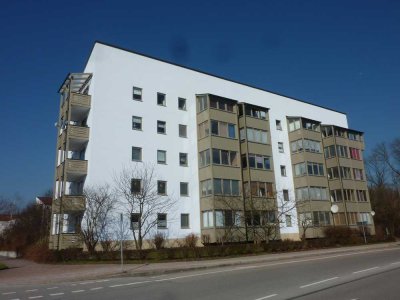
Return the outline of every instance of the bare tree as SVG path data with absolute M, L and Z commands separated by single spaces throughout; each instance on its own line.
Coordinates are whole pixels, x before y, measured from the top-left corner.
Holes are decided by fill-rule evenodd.
M 96 251 L 96 247 L 99 242 L 100 241 L 105 238 L 108 233 L 108 228 L 111 223 L 111 216 L 115 206 L 115 197 L 112 191 L 108 185 L 100 185 L 98 186 L 88 187 L 83 191 L 86 198 L 86 209 L 83 218 L 81 232 L 82 238 L 90 254 L 92 254 Z
M 141 163 L 128 168 L 123 168 L 119 174 L 114 175 L 114 181 L 119 199 L 125 212 L 132 218 L 131 223 L 132 227 L 132 231 L 136 249 L 141 250 L 143 247 L 143 240 L 150 235 L 158 223 L 157 215 L 167 213 L 174 205 L 176 201 L 171 196 L 161 195 L 158 193 L 157 180 L 154 165 L 151 164 Z
M 0 194 L 0 214 L 10 215 L 11 216 L 17 213 L 18 209 L 15 203 L 16 203 L 16 199 L 12 200 L 4 196 L 1 196 Z
M 313 223 L 312 212 L 305 212 L 299 214 L 299 227 L 301 228 L 302 232 L 301 236 L 301 240 L 304 242 L 306 241 L 306 234 L 308 229 L 313 227 Z

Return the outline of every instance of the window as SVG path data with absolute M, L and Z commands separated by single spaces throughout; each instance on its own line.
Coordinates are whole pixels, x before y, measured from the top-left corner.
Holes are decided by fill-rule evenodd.
M 216 195 L 238 196 L 240 194 L 239 189 L 239 180 L 223 179 L 216 178 L 213 180 L 214 194 L 215 195 Z
M 187 136 L 187 125 L 179 124 L 179 137 L 183 137 L 186 138 Z
M 166 95 L 162 93 L 157 93 L 157 105 L 164 106 L 166 106 Z
M 210 179 L 208 179 L 200 182 L 201 196 L 207 196 L 212 195 L 212 180 Z
M 178 109 L 182 110 L 186 110 L 186 99 L 182 98 L 178 98 Z
M 320 127 L 318 122 L 312 121 L 313 120 L 302 119 L 302 125 L 303 129 L 315 131 L 319 132 L 320 131 Z
M 321 200 L 325 201 L 329 200 L 327 189 L 328 188 L 322 187 L 302 187 L 296 189 L 296 200 L 298 201 L 311 200 Z
M 361 202 L 367 202 L 367 200 L 366 191 L 364 190 L 357 190 L 356 192 L 358 201 Z
M 208 166 L 210 163 L 210 148 L 199 153 L 199 166 L 202 167 Z
M 354 190 L 348 189 L 344 189 L 343 192 L 343 197 L 345 201 L 355 201 Z
M 157 228 L 160 229 L 166 229 L 167 227 L 167 214 L 163 213 L 159 213 L 158 215 L 157 213 Z
M 291 215 L 285 215 L 286 227 L 292 227 L 292 220 Z
M 338 145 L 336 146 L 337 152 L 337 154 L 339 157 L 348 158 L 348 151 L 346 146 Z
M 214 224 L 213 211 L 206 211 L 202 212 L 203 227 L 205 228 L 209 228 L 214 226 Z
M 141 179 L 132 179 L 131 182 L 131 192 L 135 194 L 141 192 Z
M 339 171 L 338 167 L 333 167 L 328 169 L 328 179 L 332 180 L 333 179 L 339 179 Z
M 320 142 L 307 139 L 304 139 L 303 141 L 304 151 L 309 152 L 317 153 L 321 153 L 321 147 Z
M 283 197 L 284 201 L 289 201 L 289 191 L 285 189 L 283 191 Z
M 201 112 L 207 109 L 208 107 L 208 105 L 207 96 L 198 96 L 197 100 L 198 102 L 198 112 Z
M 358 149 L 349 147 L 350 155 L 350 156 L 352 159 L 361 160 L 360 150 Z
M 251 142 L 266 144 L 268 143 L 268 140 L 267 131 L 256 129 L 251 128 L 247 128 L 247 139 L 250 143 Z M 241 140 L 245 139 L 246 138 L 241 136 Z
M 137 230 L 139 227 L 140 218 L 140 214 L 138 213 L 132 213 L 131 216 L 130 221 L 131 225 L 131 229 Z
M 132 160 L 135 161 L 142 161 L 142 148 L 138 147 L 132 147 Z
M 142 130 L 142 117 L 134 116 L 132 116 L 132 129 L 135 130 Z
M 326 126 L 328 127 L 323 127 L 322 130 L 322 134 L 324 138 L 325 138 L 329 137 L 333 135 L 333 131 L 331 126 Z
M 290 119 L 289 122 L 289 132 L 291 132 L 297 130 L 301 128 L 300 121 L 300 119 Z
M 180 182 L 180 196 L 187 196 L 189 195 L 188 190 L 188 182 Z
M 283 142 L 278 142 L 278 149 L 280 153 L 284 153 L 284 149 Z
M 182 229 L 186 229 L 189 228 L 189 214 L 181 214 L 181 227 Z
M 165 181 L 157 181 L 157 191 L 159 195 L 166 195 L 167 193 L 166 194 L 167 182 Z
M 182 166 L 188 166 L 188 154 L 186 153 L 179 153 L 179 165 Z
M 371 219 L 370 213 L 364 212 L 365 213 L 361 213 L 363 212 L 359 213 L 359 221 L 363 223 L 364 225 L 368 225 L 372 224 Z
M 308 163 L 303 163 L 295 164 L 294 167 L 295 172 L 295 176 L 309 175 L 312 176 L 324 176 L 324 169 L 323 164 L 311 162 L 306 162 Z
M 273 186 L 273 184 L 269 182 L 262 182 L 252 181 L 249 186 L 248 182 L 244 182 L 245 195 L 247 196 L 251 195 L 255 197 L 270 197 L 268 198 L 274 197 Z
M 232 151 L 216 149 L 212 149 L 213 159 L 213 164 L 223 165 L 230 166 L 234 166 L 234 167 L 238 166 L 238 160 L 237 156 L 238 156 L 236 151 Z
M 226 210 L 216 210 L 215 213 L 215 225 L 218 227 L 227 227 L 235 225 L 235 226 L 239 226 L 240 224 L 240 214 L 238 211 Z
M 343 201 L 343 197 L 342 190 L 331 190 L 331 201 L 334 202 L 341 202 Z
M 214 135 L 230 138 L 234 139 L 235 137 L 236 139 L 236 125 L 234 124 L 223 122 L 212 120 L 211 121 L 211 134 Z
M 313 214 L 313 225 L 316 226 L 326 226 L 330 225 L 330 213 L 325 211 L 326 212 L 320 211 L 314 211 Z
M 246 104 L 245 107 L 245 112 L 247 116 L 249 116 L 260 119 L 266 119 L 267 110 L 265 109 L 260 108 L 256 107 Z
M 364 180 L 363 170 L 362 169 L 358 169 L 354 168 L 353 171 L 354 179 L 357 180 Z
M 157 133 L 162 134 L 166 134 L 166 122 L 164 121 L 157 121 Z
M 276 129 L 278 130 L 282 130 L 282 125 L 280 120 L 276 120 Z
M 199 139 L 201 139 L 209 135 L 209 125 L 208 121 L 207 121 L 200 123 L 198 126 L 199 135 Z
M 143 101 L 142 100 L 142 89 L 137 87 L 133 87 L 133 100 Z
M 294 166 L 295 172 L 295 176 L 302 176 L 307 174 L 306 171 L 305 163 L 298 163 L 300 164 L 295 164 Z
M 282 165 L 280 167 L 281 172 L 281 176 L 287 177 L 286 176 L 286 166 Z
M 223 110 L 230 112 L 233 112 L 234 108 L 234 103 L 226 99 L 221 98 L 216 96 L 210 96 L 210 107 L 213 108 Z
M 330 145 L 332 146 L 328 146 L 324 148 L 324 153 L 326 159 L 327 157 L 327 159 L 336 157 L 336 150 L 334 145 Z
M 157 160 L 158 164 L 166 164 L 166 151 L 162 150 L 157 150 Z

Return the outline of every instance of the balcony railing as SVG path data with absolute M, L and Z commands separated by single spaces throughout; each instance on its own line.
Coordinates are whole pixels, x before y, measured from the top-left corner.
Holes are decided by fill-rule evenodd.
M 89 140 L 89 127 L 72 125 L 69 125 L 67 129 L 68 133 L 68 137 L 71 139 Z
M 82 195 L 63 195 L 62 198 L 62 207 L 64 212 L 73 211 L 81 211 L 85 210 L 86 206 L 86 201 L 84 196 Z M 61 199 L 59 198 L 54 201 L 54 208 L 57 212 L 60 208 L 61 203 Z

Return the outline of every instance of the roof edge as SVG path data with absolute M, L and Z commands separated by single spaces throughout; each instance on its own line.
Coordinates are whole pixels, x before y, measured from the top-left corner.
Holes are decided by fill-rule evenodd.
M 85 66 L 85 69 L 96 45 L 99 44 L 113 48 L 141 56 L 155 60 L 172 65 L 206 75 L 238 84 L 251 88 L 270 93 L 279 96 L 291 99 L 300 102 L 318 107 L 338 113 L 342 114 L 347 116 L 347 113 L 330 108 L 303 100 L 292 97 L 279 93 L 269 90 L 241 82 L 224 77 L 210 73 L 197 69 L 182 65 L 166 60 L 162 59 L 129 49 L 121 47 L 108 43 L 99 40 L 95 40 L 91 51 L 87 59 Z

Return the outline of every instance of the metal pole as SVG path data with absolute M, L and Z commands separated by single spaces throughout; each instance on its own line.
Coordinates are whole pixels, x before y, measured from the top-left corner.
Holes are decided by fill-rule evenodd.
M 367 243 L 366 235 L 365 231 L 364 224 L 364 219 L 362 222 L 362 226 L 364 241 L 366 245 Z
M 121 272 L 123 272 L 123 215 L 121 212 L 120 217 L 120 249 L 121 265 Z

